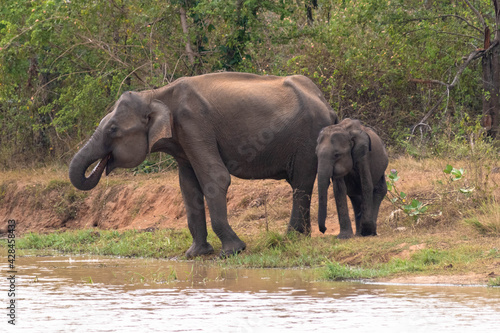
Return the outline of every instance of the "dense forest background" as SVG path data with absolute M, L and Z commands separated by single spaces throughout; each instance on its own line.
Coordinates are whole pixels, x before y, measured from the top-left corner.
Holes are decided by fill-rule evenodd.
M 315 81 L 339 116 L 357 118 L 374 128 L 394 150 L 407 150 L 416 145 L 426 145 L 428 154 L 448 150 L 452 142 L 472 142 L 480 137 L 484 103 L 495 96 L 484 88 L 482 57 L 496 35 L 498 12 L 495 0 L 285 0 L 268 1 L 248 0 L 100 0 L 0 0 L 0 166 L 4 168 L 69 160 L 90 134 L 123 91 L 149 89 L 165 85 L 180 77 L 220 71 L 236 71 L 277 75 L 303 74 Z

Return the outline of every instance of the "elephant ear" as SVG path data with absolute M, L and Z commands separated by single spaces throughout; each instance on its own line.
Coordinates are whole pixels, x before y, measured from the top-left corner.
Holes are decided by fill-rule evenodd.
M 152 152 L 155 145 L 159 141 L 163 139 L 167 139 L 172 137 L 172 117 L 171 112 L 166 105 L 162 102 L 158 100 L 152 100 L 150 104 L 149 123 L 148 141 L 149 143 L 149 152 Z
M 369 134 L 362 130 L 353 130 L 349 132 L 353 143 L 353 146 L 351 152 L 353 159 L 355 163 L 364 156 L 371 150 L 371 140 Z

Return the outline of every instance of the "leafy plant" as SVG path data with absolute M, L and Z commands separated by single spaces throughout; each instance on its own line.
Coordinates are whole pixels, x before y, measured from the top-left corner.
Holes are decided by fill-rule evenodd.
M 423 214 L 427 211 L 428 207 L 423 203 L 417 199 L 413 199 L 410 204 L 402 206 L 405 213 L 412 217 L 416 217 Z
M 448 164 L 443 171 L 446 174 L 450 175 L 449 180 L 452 183 L 458 181 L 463 180 L 465 173 L 465 169 L 462 168 L 458 169 L 454 168 L 449 164 Z M 474 190 L 474 188 L 467 188 L 463 187 L 465 188 L 459 188 L 458 190 L 459 192 L 467 195 L 472 193 Z
M 442 137 L 428 134 L 442 133 L 449 140 L 470 136 L 469 132 L 462 130 L 463 114 L 470 114 L 470 122 L 478 118 L 483 97 L 489 99 L 491 92 L 482 89 L 480 69 L 470 65 L 460 76 L 460 84 L 450 91 L 446 99 L 426 122 L 428 133 L 409 130 L 425 116 L 429 107 L 439 100 L 440 93 L 421 83 L 427 78 L 443 81 L 452 76 L 476 42 L 465 36 L 482 39 L 475 28 L 484 26 L 464 1 L 452 6 L 447 2 L 427 1 L 425 5 L 414 1 L 388 0 L 326 1 L 313 8 L 301 1 L 262 1 L 198 0 L 194 1 L 132 0 L 119 2 L 74 0 L 70 1 L 4 1 L 0 7 L 0 137 L 5 139 L 0 146 L 0 164 L 11 169 L 27 161 L 49 162 L 63 160 L 63 164 L 87 140 L 104 114 L 111 109 L 115 100 L 124 90 L 141 90 L 164 86 L 178 77 L 227 70 L 279 75 L 300 74 L 308 76 L 317 84 L 340 117 L 358 118 L 380 129 L 380 134 L 388 144 L 403 145 L 408 136 L 417 138 L 421 135 L 438 148 Z M 491 2 L 477 0 L 473 5 L 483 14 L 493 11 Z M 494 26 L 494 15 L 482 15 L 488 27 Z M 181 8 L 186 11 L 184 28 L 179 13 Z M 187 44 L 192 45 L 190 55 L 186 51 Z
M 141 173 L 149 174 L 150 173 L 156 173 L 160 171 L 158 164 L 147 160 L 145 160 L 138 166 L 132 169 L 133 174 L 135 175 Z
M 466 171 L 462 168 L 458 169 L 454 168 L 449 164 L 448 164 L 443 171 L 445 174 L 449 174 L 450 175 L 450 179 L 452 182 L 457 181 L 463 179 L 465 172 Z
M 388 190 L 387 197 L 391 203 L 402 210 L 407 215 L 416 219 L 427 211 L 428 208 L 426 204 L 414 198 L 408 204 L 408 197 L 406 193 L 397 189 L 396 183 L 400 178 L 396 169 L 392 169 L 387 176 L 387 180 L 386 182 Z
M 143 161 L 140 165 L 130 170 L 135 175 L 143 173 L 145 174 L 156 173 L 162 172 L 162 171 L 175 169 L 177 166 L 175 159 L 171 156 L 163 153 L 160 153 L 155 156 L 150 156 L 151 158 Z

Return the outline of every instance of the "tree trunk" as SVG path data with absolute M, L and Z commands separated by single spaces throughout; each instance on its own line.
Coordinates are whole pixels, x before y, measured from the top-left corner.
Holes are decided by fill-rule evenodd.
M 305 3 L 307 19 L 307 25 L 311 26 L 314 24 L 313 9 L 317 9 L 318 8 L 318 4 L 317 0 L 306 0 Z
M 494 138 L 498 138 L 499 124 L 500 94 L 500 46 L 496 46 L 482 58 L 483 82 L 484 95 L 483 98 L 483 126 L 486 128 L 488 135 Z
M 483 56 L 482 60 L 483 82 L 483 88 L 484 92 L 483 99 L 483 125 L 486 129 L 489 136 L 493 138 L 499 138 L 500 94 L 500 44 L 496 44 L 492 49 Z M 498 26 L 500 22 L 500 11 L 497 0 L 492 0 L 495 8 L 496 26 L 494 38 L 494 42 L 500 42 L 500 35 L 498 31 Z M 489 45 L 490 33 L 488 28 L 486 28 L 485 35 L 485 47 L 487 47 L 486 42 L 487 40 Z
M 194 57 L 190 42 L 189 33 L 187 22 L 187 19 L 186 10 L 184 7 L 180 7 L 180 17 L 182 29 L 186 39 L 186 43 L 185 47 L 188 58 L 189 61 L 191 65 L 194 65 Z

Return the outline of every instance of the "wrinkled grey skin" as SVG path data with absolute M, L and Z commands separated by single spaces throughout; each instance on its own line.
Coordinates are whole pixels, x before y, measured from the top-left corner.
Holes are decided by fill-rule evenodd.
M 387 192 L 387 187 L 384 174 L 388 164 L 388 157 L 382 141 L 374 131 L 361 125 L 359 121 L 347 118 L 338 124 L 324 128 L 320 133 L 316 150 L 318 161 L 318 189 L 319 199 L 318 222 L 319 228 L 322 233 L 326 232 L 325 222 L 327 211 L 327 193 L 330 182 L 332 180 L 340 227 L 338 238 L 349 238 L 354 235 L 349 217 L 346 195 L 350 198 L 355 213 L 356 235 L 367 236 L 376 235 L 376 225 L 380 204 Z
M 111 112 L 103 118 L 95 132 L 85 146 L 71 160 L 69 175 L 71 181 L 77 189 L 90 190 L 96 186 L 105 168 L 107 174 L 117 167 L 131 168 L 140 164 L 149 152 L 164 152 L 173 156 L 178 163 L 180 185 L 186 209 L 189 228 L 193 238 L 193 243 L 186 253 L 187 258 L 212 253 L 214 248 L 207 242 L 207 230 L 204 203 L 208 206 L 213 230 L 221 240 L 222 245 L 221 256 L 243 251 L 246 246 L 238 237 L 228 223 L 226 197 L 231 175 L 246 179 L 287 179 L 293 190 L 293 207 L 288 229 L 310 234 L 310 201 L 317 168 L 317 161 L 315 153 L 316 139 L 321 129 L 337 122 L 337 117 L 325 100 L 318 88 L 304 76 L 277 77 L 238 73 L 217 73 L 179 79 L 163 88 L 140 92 L 127 92 L 122 95 Z M 99 164 L 89 176 L 84 175 L 90 165 L 99 160 Z

